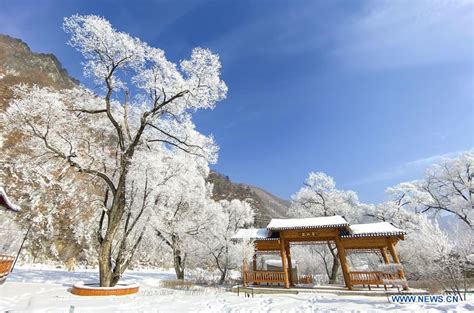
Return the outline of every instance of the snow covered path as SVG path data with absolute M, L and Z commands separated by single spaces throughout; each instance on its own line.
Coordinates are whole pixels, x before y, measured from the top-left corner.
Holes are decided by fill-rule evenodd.
M 124 280 L 139 282 L 141 287 L 139 294 L 119 297 L 81 297 L 70 294 L 67 290 L 73 283 L 81 280 L 87 282 L 96 281 L 97 277 L 96 271 L 89 271 L 67 272 L 62 270 L 42 269 L 25 269 L 17 268 L 6 283 L 0 287 L 0 311 L 21 312 L 199 312 L 329 312 L 337 311 L 342 312 L 383 312 L 387 311 L 402 312 L 424 311 L 431 312 L 464 312 L 474 311 L 474 301 L 470 301 L 458 304 L 399 304 L 389 303 L 385 297 L 340 296 L 324 294 L 274 295 L 257 295 L 253 298 L 247 298 L 216 288 L 195 286 L 189 290 L 178 290 L 159 287 L 159 281 L 175 278 L 172 272 L 147 270 L 128 272 Z

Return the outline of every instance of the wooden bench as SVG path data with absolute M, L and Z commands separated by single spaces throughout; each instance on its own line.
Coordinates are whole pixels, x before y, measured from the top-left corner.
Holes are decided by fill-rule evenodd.
M 9 273 L 10 273 L 16 257 L 4 255 L 0 255 L 0 284 L 3 284 L 6 280 Z
M 380 271 L 353 271 L 349 273 L 350 279 L 352 285 L 362 285 L 363 287 L 368 286 L 369 290 L 371 290 L 371 285 L 377 285 L 375 286 L 383 285 L 386 291 L 387 289 L 387 281 L 399 279 L 398 275 L 384 272 Z
M 284 283 L 285 281 L 285 272 L 267 271 L 260 270 L 258 271 L 248 272 L 244 272 L 244 286 L 247 286 L 251 282 L 255 284 L 264 283 L 270 284 L 271 283 Z

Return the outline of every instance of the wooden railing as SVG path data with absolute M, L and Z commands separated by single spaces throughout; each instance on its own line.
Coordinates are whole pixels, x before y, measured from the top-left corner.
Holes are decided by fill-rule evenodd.
M 314 282 L 314 276 L 312 275 L 303 275 L 298 277 L 298 283 L 303 284 L 313 284 Z
M 359 271 L 356 272 L 352 271 L 354 272 L 349 272 L 350 278 L 352 284 L 383 284 L 384 280 L 390 279 L 394 279 L 396 275 L 386 273 L 378 271 L 369 272 Z
M 5 281 L 7 276 L 10 272 L 12 268 L 15 258 L 16 257 L 4 255 L 0 255 L 0 284 L 4 282 Z
M 386 285 L 386 281 L 397 279 L 399 279 L 399 275 L 393 274 L 377 271 L 367 272 L 361 271 L 353 272 L 349 272 L 350 279 L 352 285 Z
M 285 273 L 283 272 L 267 271 L 256 271 L 252 272 L 244 272 L 244 285 L 251 282 L 256 283 L 284 283 L 285 281 Z
M 383 273 L 381 272 L 349 272 L 351 283 L 355 285 L 356 284 L 375 284 L 382 283 L 379 278 L 379 275 Z

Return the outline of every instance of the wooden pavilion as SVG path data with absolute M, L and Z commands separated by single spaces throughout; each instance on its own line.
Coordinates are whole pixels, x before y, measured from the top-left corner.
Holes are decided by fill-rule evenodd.
M 255 252 L 252 270 L 249 270 L 248 265 L 244 261 L 243 272 L 244 287 L 249 284 L 272 283 L 282 283 L 286 289 L 296 284 L 288 264 L 292 264 L 290 246 L 292 244 L 306 244 L 326 242 L 332 242 L 336 245 L 344 279 L 345 285 L 350 290 L 356 285 L 368 286 L 375 285 L 382 285 L 386 288 L 390 281 L 405 281 L 405 276 L 396 249 L 396 245 L 399 240 L 404 240 L 405 232 L 391 224 L 386 222 L 367 224 L 358 224 L 350 225 L 344 217 L 338 216 L 290 219 L 272 219 L 266 228 L 256 229 L 241 229 L 233 236 L 233 240 L 253 240 Z M 385 271 L 352 271 L 347 260 L 347 253 L 364 253 L 371 252 L 379 253 L 387 268 L 396 268 L 396 273 Z M 277 253 L 281 256 L 282 271 L 269 271 L 257 269 L 256 253 Z M 407 285 L 403 283 L 403 289 L 408 289 Z

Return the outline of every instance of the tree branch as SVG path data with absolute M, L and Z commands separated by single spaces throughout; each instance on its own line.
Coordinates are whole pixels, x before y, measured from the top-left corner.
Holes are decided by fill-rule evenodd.
M 108 111 L 105 109 L 96 110 L 80 109 L 70 109 L 67 111 L 75 112 L 79 112 L 92 114 L 105 113 Z

